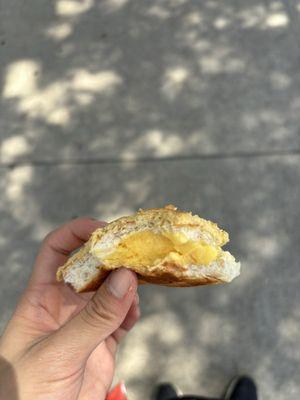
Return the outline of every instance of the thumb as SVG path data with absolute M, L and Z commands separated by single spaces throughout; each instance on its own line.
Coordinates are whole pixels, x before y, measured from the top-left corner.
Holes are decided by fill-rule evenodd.
M 112 272 L 84 308 L 71 320 L 56 332 L 51 339 L 51 345 L 55 344 L 58 351 L 62 351 L 65 359 L 67 358 L 79 360 L 85 360 L 97 346 L 117 329 L 119 328 L 126 316 L 134 299 L 137 287 L 137 279 L 135 274 L 128 269 L 122 268 Z

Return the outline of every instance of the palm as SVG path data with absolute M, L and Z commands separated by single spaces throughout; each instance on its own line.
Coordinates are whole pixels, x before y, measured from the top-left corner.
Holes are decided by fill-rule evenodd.
M 26 317 L 30 319 L 31 323 L 31 327 L 42 335 L 58 329 L 83 308 L 94 293 L 89 293 L 77 294 L 72 289 L 67 286 L 55 282 L 36 286 L 25 293 L 25 301 L 30 298 L 30 301 L 26 308 Z M 91 398 L 89 392 L 95 393 L 95 385 L 97 384 L 97 392 L 100 396 L 101 392 L 106 393 L 111 383 L 114 369 L 114 357 L 117 341 L 112 335 L 107 340 L 99 345 L 90 356 L 85 367 L 81 391 L 83 398 Z

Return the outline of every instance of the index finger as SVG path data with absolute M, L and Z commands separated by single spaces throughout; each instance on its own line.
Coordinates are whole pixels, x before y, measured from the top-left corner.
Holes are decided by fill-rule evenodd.
M 30 281 L 33 284 L 44 284 L 54 282 L 56 281 L 56 274 L 57 268 L 65 263 L 71 252 L 80 247 L 88 240 L 92 232 L 101 227 L 105 226 L 106 222 L 98 221 L 86 217 L 82 217 L 73 220 L 61 226 L 48 234 L 44 240 L 36 259 Z

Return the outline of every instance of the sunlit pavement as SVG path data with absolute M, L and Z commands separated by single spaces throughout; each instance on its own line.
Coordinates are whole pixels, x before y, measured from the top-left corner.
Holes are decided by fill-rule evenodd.
M 185 391 L 217 396 L 231 377 L 238 373 L 246 373 L 256 377 L 263 400 L 297 400 L 300 393 L 300 294 L 299 251 L 300 145 L 300 84 L 299 65 L 300 3 L 295 0 L 279 1 L 210 0 L 199 2 L 180 0 L 159 1 L 27 0 L 4 0 L 0 5 L 0 77 L 1 87 L 0 128 L 0 230 L 0 330 L 8 319 L 28 278 L 39 243 L 48 231 L 62 222 L 79 215 L 88 215 L 108 220 L 143 207 L 161 206 L 169 202 L 216 221 L 231 234 L 229 248 L 243 264 L 242 276 L 230 285 L 183 289 L 171 289 L 149 286 L 140 288 L 142 318 L 137 327 L 124 342 L 119 354 L 117 377 L 127 382 L 131 400 L 146 399 L 155 383 L 164 380 L 173 381 Z

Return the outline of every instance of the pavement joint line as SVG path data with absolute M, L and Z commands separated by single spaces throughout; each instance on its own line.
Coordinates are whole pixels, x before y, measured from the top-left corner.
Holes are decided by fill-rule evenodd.
M 300 149 L 291 149 L 289 150 L 268 151 L 256 152 L 244 152 L 222 153 L 216 153 L 197 155 L 181 155 L 168 156 L 159 158 L 157 157 L 117 158 L 109 158 L 105 159 L 99 158 L 85 158 L 42 160 L 23 160 L 8 162 L 0 162 L 0 168 L 11 169 L 22 166 L 26 166 L 26 165 L 39 167 L 40 166 L 52 166 L 75 165 L 112 164 L 131 164 L 163 162 L 197 161 L 214 159 L 219 160 L 225 159 L 246 158 L 261 158 L 266 157 L 266 158 L 282 156 L 300 156 Z

